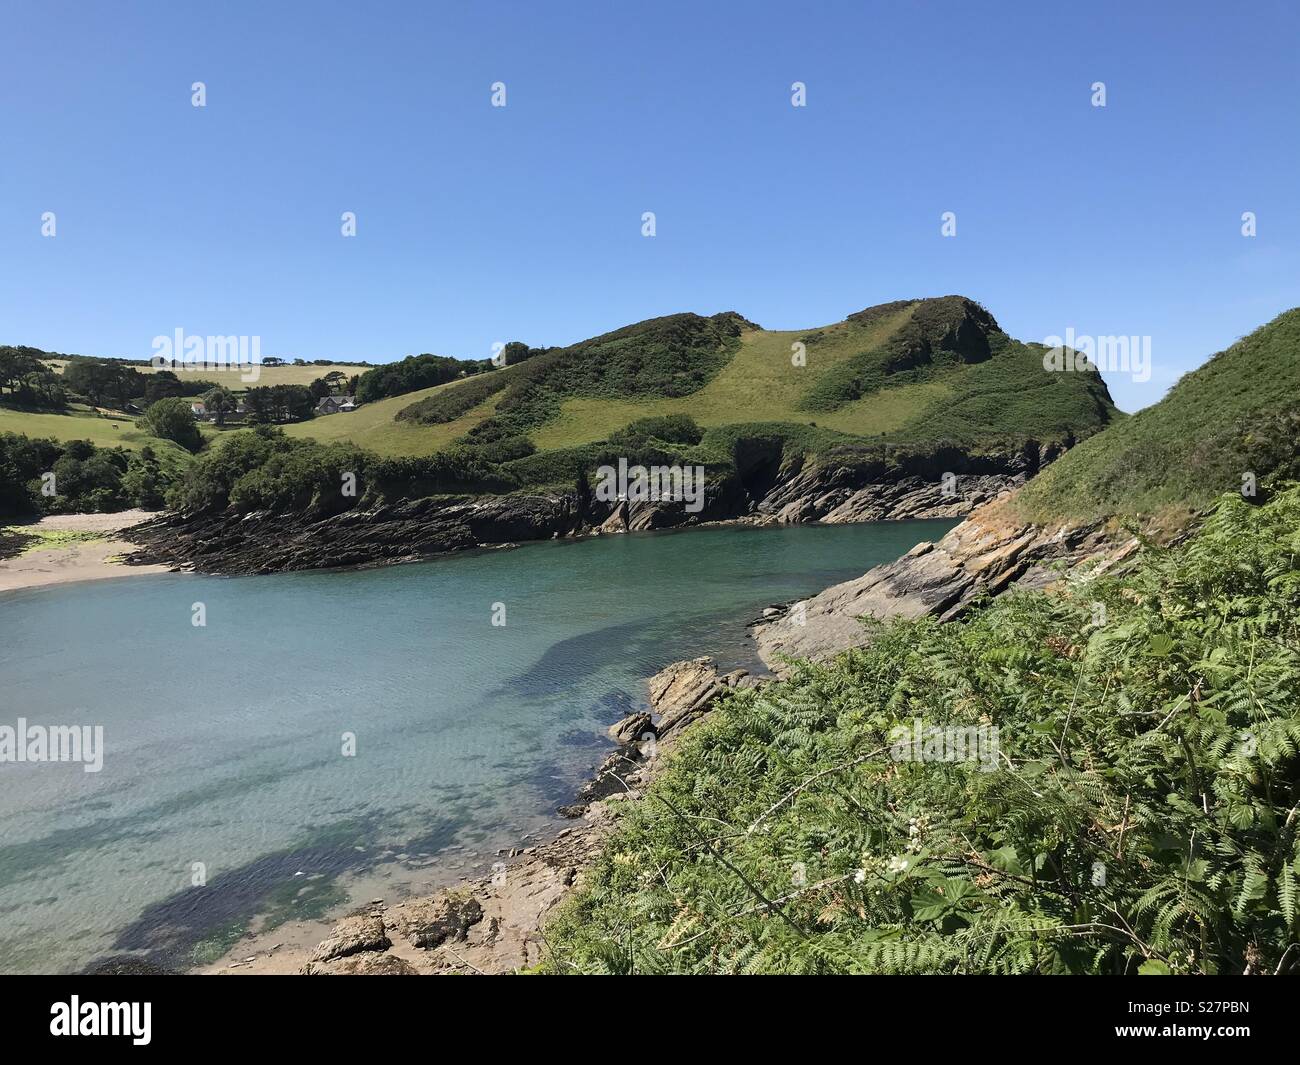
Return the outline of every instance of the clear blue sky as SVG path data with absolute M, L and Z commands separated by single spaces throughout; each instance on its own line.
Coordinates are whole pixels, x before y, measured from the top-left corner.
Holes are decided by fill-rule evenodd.
M 657 314 L 734 309 L 769 328 L 816 326 L 883 300 L 958 292 L 980 300 L 1014 336 L 1149 334 L 1155 373 L 1146 387 L 1112 378 L 1115 397 L 1128 410 L 1153 402 L 1180 373 L 1300 300 L 1299 14 L 1294 3 L 1178 4 L 999 5 L 963 3 L 387 3 L 75 3 L 7 1 L 0 14 L 0 341 L 89 354 L 147 356 L 156 334 L 258 334 L 264 354 L 383 361 L 422 351 L 483 358 L 496 340 L 560 345 Z M 340 212 L 357 212 L 358 237 L 340 237 Z M 957 238 L 940 237 L 941 212 L 957 212 Z M 508 107 L 490 107 L 489 85 L 506 82 Z M 807 83 L 808 107 L 790 107 L 790 84 Z M 657 212 L 658 236 L 640 236 L 642 211 Z M 191 107 L 191 82 L 207 83 L 208 107 Z M 1260 235 L 1242 238 L 1240 215 L 1255 211 Z M 1090 106 L 1092 82 L 1107 83 L 1107 108 Z M 57 213 L 57 237 L 40 236 L 43 211 Z

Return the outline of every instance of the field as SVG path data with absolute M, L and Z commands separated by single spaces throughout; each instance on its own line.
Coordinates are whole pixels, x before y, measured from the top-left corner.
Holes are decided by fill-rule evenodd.
M 161 442 L 136 427 L 134 417 L 126 415 L 100 415 L 81 405 L 74 405 L 68 413 L 42 413 L 23 411 L 0 407 L 0 432 L 13 432 L 35 438 L 47 437 L 62 441 L 81 439 L 89 440 L 97 446 L 136 449 L 147 444 L 158 446 Z
M 174 477 L 194 461 L 194 456 L 174 442 L 153 437 L 136 427 L 134 418 L 126 415 L 100 415 L 85 407 L 75 405 L 66 413 L 57 414 L 20 411 L 0 406 L 0 433 L 16 433 L 32 438 L 52 438 L 59 441 L 88 440 L 99 447 L 135 450 L 148 446 L 152 448 L 162 468 Z M 211 438 L 214 431 L 206 426 L 200 426 L 205 438 Z
M 182 380 L 202 380 L 214 386 L 221 385 L 236 393 L 241 392 L 250 387 L 278 385 L 309 385 L 313 381 L 331 372 L 338 371 L 350 377 L 364 373 L 368 367 L 352 364 L 330 364 L 324 365 L 260 367 L 257 381 L 244 381 L 238 372 L 217 371 L 213 372 L 181 370 L 175 371 Z M 147 362 L 128 362 L 127 364 L 142 374 L 151 374 L 159 372 Z M 58 373 L 62 374 L 68 360 L 50 359 L 44 361 Z
M 285 431 L 290 437 L 314 439 L 322 443 L 351 442 L 385 456 L 424 456 L 444 448 L 495 412 L 498 397 L 493 397 L 455 420 L 444 424 L 430 425 L 395 420 L 396 413 L 410 404 L 454 386 L 457 382 L 449 383 L 362 405 L 356 411 L 317 417 L 311 420 L 286 426 Z

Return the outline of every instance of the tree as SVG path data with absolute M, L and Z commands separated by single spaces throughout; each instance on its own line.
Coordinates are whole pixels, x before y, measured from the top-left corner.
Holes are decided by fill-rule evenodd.
M 250 420 L 255 423 L 270 424 L 303 420 L 312 416 L 317 401 L 310 387 L 299 385 L 275 385 L 253 388 L 248 391 L 245 399 Z
M 37 349 L 25 347 L 0 346 L 0 386 L 6 387 L 15 392 L 24 378 L 31 374 L 48 370 L 40 361 L 39 356 L 45 354 Z
M 105 365 L 91 360 L 75 359 L 67 363 L 63 375 L 65 383 L 70 390 L 87 398 L 95 405 L 101 405 L 108 382 Z
M 145 404 L 149 405 L 163 398 L 180 397 L 185 394 L 184 388 L 176 374 L 171 371 L 163 370 L 146 377 L 144 384 L 144 396 Z
M 132 367 L 119 364 L 111 364 L 110 387 L 111 392 L 117 402 L 118 409 L 125 410 L 129 407 L 130 401 L 133 397 L 142 395 L 144 390 L 144 376 Z
M 132 367 L 120 363 L 102 362 L 80 358 L 69 361 L 64 372 L 64 381 L 68 388 L 85 396 L 95 405 L 105 405 L 105 399 L 115 399 L 119 409 L 126 409 L 132 397 L 144 394 L 145 388 L 142 375 Z
M 197 452 L 202 445 L 202 438 L 188 403 L 181 398 L 169 397 L 157 401 L 150 406 L 137 424 L 155 437 L 174 441 L 192 452 Z
M 207 412 L 213 415 L 218 427 L 223 427 L 226 414 L 234 411 L 237 405 L 233 394 L 223 386 L 217 386 L 202 395 L 202 401 Z
M 164 506 L 167 481 L 153 448 L 146 446 L 129 455 L 127 469 L 121 479 L 121 491 L 133 505 L 152 510 L 160 509 Z

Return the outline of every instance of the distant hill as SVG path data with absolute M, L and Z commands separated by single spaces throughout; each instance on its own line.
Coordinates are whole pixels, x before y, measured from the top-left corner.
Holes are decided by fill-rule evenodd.
M 1300 436 L 1300 307 L 1284 313 L 1184 376 L 1161 402 L 1119 422 L 1081 444 L 1033 480 L 1020 495 L 1019 507 L 1028 517 L 1041 521 L 1064 517 L 1083 519 L 1115 515 L 1154 515 L 1198 509 L 1223 492 L 1240 491 L 1247 473 L 1262 482 L 1271 475 L 1297 476 L 1297 440 Z
M 984 307 L 962 296 L 892 302 L 867 309 L 831 325 L 804 330 L 768 331 L 732 311 L 711 316 L 680 314 L 645 321 L 564 348 L 550 349 L 521 363 L 423 391 L 404 404 L 401 397 L 384 400 L 382 409 L 293 426 L 290 435 L 348 442 L 389 455 L 422 455 L 455 444 L 510 467 L 527 481 L 568 478 L 585 453 L 641 419 L 685 414 L 706 432 L 700 446 L 707 452 L 723 450 L 748 428 L 797 440 L 803 449 L 819 453 L 863 443 L 922 449 L 942 442 L 970 449 L 1010 447 L 1027 440 L 1068 444 L 1097 432 L 1119 416 L 1099 375 L 1050 373 L 1042 368 L 1041 348 L 1010 339 Z

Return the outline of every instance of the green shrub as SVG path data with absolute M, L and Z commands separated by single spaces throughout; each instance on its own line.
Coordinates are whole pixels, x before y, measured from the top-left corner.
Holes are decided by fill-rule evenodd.
M 195 453 L 202 447 L 202 438 L 188 401 L 178 397 L 160 398 L 150 405 L 138 423 L 141 428 L 158 438 L 172 441 Z

